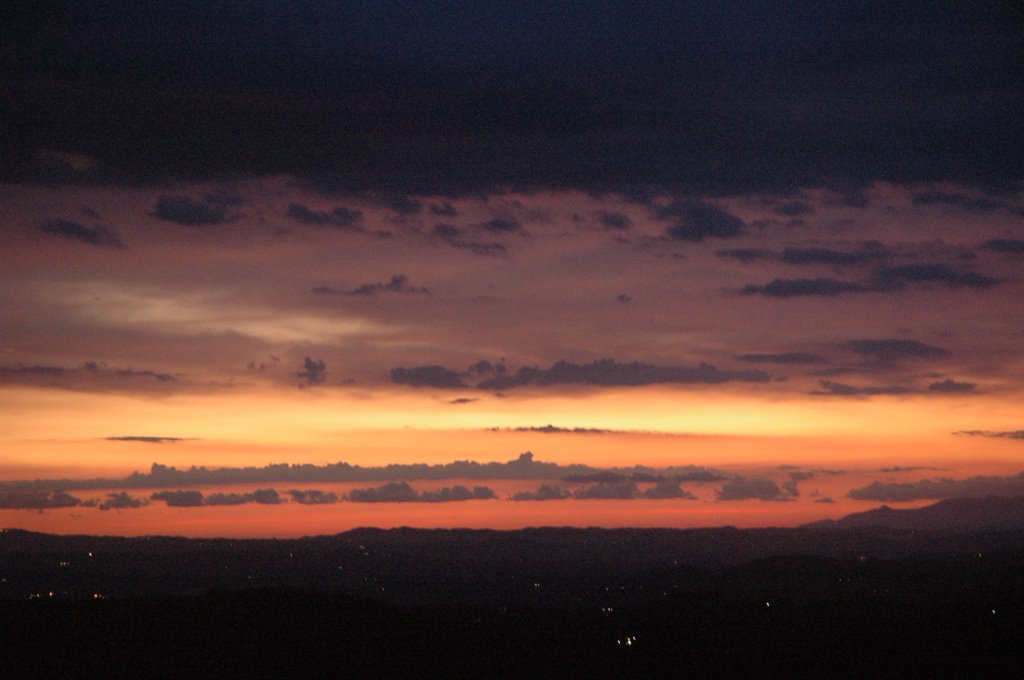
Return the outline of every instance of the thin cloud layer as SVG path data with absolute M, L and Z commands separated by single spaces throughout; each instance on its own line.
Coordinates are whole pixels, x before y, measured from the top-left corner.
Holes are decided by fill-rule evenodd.
M 89 227 L 75 221 L 55 218 L 43 222 L 40 228 L 42 232 L 51 235 L 79 241 L 95 246 L 118 248 L 125 247 L 120 236 L 117 232 L 100 225 Z
M 847 496 L 857 500 L 867 500 L 887 502 L 908 502 L 926 499 L 939 499 L 963 497 L 1006 496 L 1024 496 L 1024 472 L 1010 476 L 975 476 L 963 479 L 944 478 L 928 479 L 906 483 L 889 483 L 876 481 L 868 485 L 850 490 Z

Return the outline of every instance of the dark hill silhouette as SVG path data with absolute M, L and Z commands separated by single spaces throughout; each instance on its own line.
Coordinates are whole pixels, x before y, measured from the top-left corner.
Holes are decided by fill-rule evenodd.
M 847 528 L 882 527 L 895 529 L 960 532 L 990 530 L 1015 530 L 1024 529 L 1024 497 L 1010 497 L 989 496 L 981 498 L 960 498 L 946 499 L 925 507 L 913 509 L 895 509 L 885 505 L 872 510 L 850 514 L 838 520 L 826 520 L 805 525 L 804 528 Z

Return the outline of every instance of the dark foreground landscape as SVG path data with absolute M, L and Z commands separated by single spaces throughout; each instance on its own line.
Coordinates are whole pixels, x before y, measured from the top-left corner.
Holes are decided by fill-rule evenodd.
M 510 531 L 363 529 L 332 536 L 285 540 L 207 540 L 164 537 L 130 538 L 41 535 L 15 530 L 0 532 L 0 618 L 3 636 L 0 678 L 165 677 L 444 677 L 820 677 L 1020 677 L 1024 667 L 1024 523 L 1016 522 L 1020 499 L 951 500 L 921 511 L 881 511 L 826 525 L 793 529 L 610 530 L 557 528 Z M 951 511 L 958 519 L 953 529 L 940 525 Z

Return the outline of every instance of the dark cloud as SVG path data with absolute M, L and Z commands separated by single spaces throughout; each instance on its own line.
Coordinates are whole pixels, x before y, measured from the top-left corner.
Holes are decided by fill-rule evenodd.
M 598 428 L 569 428 L 559 427 L 550 424 L 543 426 L 518 427 L 510 428 L 506 428 L 507 431 L 522 432 L 555 433 L 594 434 L 603 434 L 612 433 L 618 431 Z
M 423 205 L 421 201 L 415 199 L 407 195 L 398 194 L 394 195 L 377 197 L 378 202 L 396 212 L 402 215 L 412 215 L 417 214 L 422 211 Z
M 615 230 L 627 230 L 631 228 L 632 224 L 630 218 L 626 215 L 622 213 L 604 211 L 602 210 L 597 213 L 599 223 L 605 228 Z
M 351 230 L 359 230 L 359 224 L 364 216 L 361 211 L 349 209 L 341 206 L 335 208 L 330 212 L 313 210 L 304 205 L 297 203 L 291 203 L 288 208 L 286 214 L 293 219 L 305 224 L 312 224 L 317 226 Z
M 1006 431 L 972 430 L 968 430 L 960 431 L 953 433 L 959 435 L 998 438 L 1017 439 L 1024 440 L 1024 429 L 1020 430 Z
M 185 196 L 170 196 L 164 195 L 159 197 L 157 204 L 151 215 L 163 220 L 189 226 L 203 226 L 223 223 L 228 220 L 229 204 L 212 196 L 207 196 L 201 201 L 191 199 Z
M 108 498 L 97 506 L 99 510 L 106 510 L 135 509 L 141 507 L 147 503 L 146 499 L 133 497 L 126 492 L 108 493 Z
M 627 304 L 632 301 L 632 297 L 629 295 L 624 293 L 620 293 L 620 294 L 616 296 L 616 301 L 622 304 Z
M 818 278 L 814 279 L 775 279 L 764 285 L 747 284 L 739 291 L 743 295 L 753 295 L 758 294 L 768 297 L 785 298 L 809 296 L 835 296 L 840 294 L 866 292 L 870 289 L 856 282 L 842 281 L 830 278 Z
M 953 289 L 968 288 L 988 289 L 1002 282 L 1001 280 L 976 273 L 959 271 L 945 264 L 925 264 L 921 263 L 879 268 L 874 272 L 872 289 L 880 291 L 899 290 L 910 284 L 933 283 Z
M 405 294 L 416 294 L 431 295 L 431 291 L 425 287 L 415 287 L 409 283 L 408 278 L 405 274 L 396 274 L 386 283 L 365 283 L 352 290 L 349 294 L 359 296 L 370 296 L 382 293 Z M 319 289 L 321 292 L 326 289 Z M 318 288 L 313 291 L 317 292 Z
M 911 394 L 918 391 L 912 388 L 903 386 L 864 386 L 860 387 L 826 380 L 821 380 L 819 383 L 822 389 L 810 392 L 812 395 L 858 396 L 897 395 Z
M 396 483 L 392 482 L 375 488 L 355 489 L 350 492 L 349 499 L 353 502 L 371 503 L 384 502 L 414 502 L 433 503 L 459 501 L 478 499 L 493 499 L 495 495 L 492 489 L 482 486 L 477 486 L 471 491 L 464 486 L 444 487 L 437 490 L 418 493 L 406 482 Z
M 296 373 L 295 376 L 301 378 L 306 381 L 306 384 L 311 385 L 323 384 L 326 380 L 326 363 L 322 360 L 315 360 L 308 356 L 304 358 L 304 370 Z
M 984 196 L 969 196 L 963 193 L 948 193 L 936 191 L 922 192 L 914 194 L 912 201 L 916 205 L 945 205 L 986 212 L 991 212 L 1003 209 L 1008 209 L 1020 212 L 1020 207 L 1012 206 L 1004 201 Z
M 200 491 L 194 490 L 177 490 L 175 491 L 161 491 L 155 492 L 149 497 L 153 500 L 165 502 L 168 506 L 175 507 L 198 507 L 204 505 L 204 496 Z
M 61 491 L 33 491 L 0 491 L 0 509 L 23 509 L 40 510 L 59 508 L 77 507 L 83 504 L 82 500 Z
M 951 289 L 988 289 L 1003 282 L 999 279 L 968 271 L 963 271 L 942 263 L 915 263 L 903 265 L 877 267 L 862 281 L 849 281 L 832 278 L 775 279 L 765 285 L 748 284 L 739 291 L 744 295 L 760 294 L 769 297 L 787 298 L 806 296 L 832 296 L 857 293 L 891 293 L 903 291 L 911 287 L 926 287 L 931 284 Z M 789 264 L 799 265 L 820 264 L 836 266 L 861 265 L 886 256 L 883 248 L 877 247 L 854 252 L 845 252 L 819 248 L 788 248 L 777 256 L 766 251 L 721 251 L 719 255 L 747 262 L 775 257 Z
M 372 3 L 264 3 L 247 11 L 232 3 L 184 4 L 113 0 L 102 14 L 27 6 L 0 27 L 0 42 L 9 53 L 4 127 L 11 131 L 0 168 L 4 181 L 133 183 L 290 174 L 332 190 L 470 194 L 501 188 L 569 187 L 637 193 L 648 187 L 722 194 L 827 185 L 848 202 L 871 180 L 1006 182 L 1020 177 L 1020 22 L 1014 3 L 944 3 L 924 10 L 909 2 L 834 6 L 805 2 L 768 12 L 764 3 L 734 2 L 710 12 L 687 3 L 609 1 L 574 5 L 553 19 L 548 4 L 536 0 L 500 7 L 463 0 L 396 19 Z M 37 149 L 68 148 L 97 160 L 87 168 L 52 153 L 39 159 Z
M 429 365 L 409 368 L 401 367 L 391 369 L 391 380 L 396 383 L 417 387 L 462 388 L 467 387 L 456 372 L 439 365 Z
M 457 209 L 451 204 L 447 202 L 439 204 L 430 204 L 429 207 L 431 214 L 441 217 L 453 217 L 458 215 Z
M 283 501 L 275 489 L 271 488 L 261 488 L 254 491 L 249 495 L 254 503 L 269 505 L 282 503 Z
M 657 483 L 652 487 L 641 492 L 641 497 L 649 499 L 675 499 L 696 500 L 697 496 L 681 488 L 677 482 L 662 481 Z
M 113 375 L 126 378 L 152 378 L 160 382 L 172 382 L 177 380 L 176 376 L 166 373 L 157 372 L 150 370 L 136 370 L 129 368 L 127 369 L 114 369 Z
M 977 384 L 968 382 L 960 382 L 950 379 L 946 379 L 941 381 L 937 381 L 929 384 L 927 389 L 932 392 L 947 393 L 957 393 L 961 394 L 974 392 Z
M 72 369 L 67 369 L 63 367 L 44 365 L 18 365 L 20 366 L 10 367 L 0 366 L 0 380 L 6 377 L 12 378 L 25 377 L 59 377 L 71 372 Z
M 312 489 L 314 490 L 289 490 L 288 493 L 292 498 L 294 502 L 305 505 L 314 505 L 335 503 L 339 501 L 339 496 L 335 493 Z
M 557 362 L 547 369 L 523 367 L 514 375 L 497 376 L 479 383 L 478 387 L 482 389 L 507 389 L 518 386 L 530 385 L 543 386 L 563 384 L 579 384 L 599 386 L 633 386 L 655 384 L 676 384 L 699 383 L 718 384 L 728 382 L 767 382 L 771 376 L 761 371 L 731 371 L 719 369 L 710 364 L 703 363 L 695 367 L 658 366 L 641 362 L 621 363 L 611 359 L 605 359 L 586 364 L 577 364 L 563 360 Z
M 205 505 L 216 506 L 223 506 L 242 505 L 253 501 L 249 494 L 231 493 L 226 493 L 218 492 L 207 495 L 204 500 Z
M 475 254 L 484 256 L 503 255 L 508 250 L 499 242 L 484 242 L 466 239 L 464 230 L 449 224 L 436 224 L 433 229 L 433 235 L 443 240 L 453 247 L 469 251 Z
M 1024 240 L 1014 239 L 994 239 L 984 242 L 980 248 L 1000 253 L 1018 255 L 1024 254 Z
M 959 480 L 948 478 L 927 479 L 909 483 L 885 483 L 876 481 L 868 485 L 850 490 L 847 496 L 857 500 L 867 500 L 887 502 L 907 502 L 925 499 L 941 499 L 963 497 L 1007 496 L 1024 496 L 1024 472 L 1017 475 L 1007 476 L 977 476 Z
M 716 255 L 723 258 L 734 259 L 745 264 L 748 264 L 760 260 L 772 259 L 776 257 L 775 253 L 769 250 L 761 249 L 748 249 L 736 249 L 716 251 Z
M 820 355 L 809 353 L 791 352 L 789 353 L 767 354 L 748 354 L 736 356 L 738 360 L 749 362 L 760 363 L 769 363 L 786 365 L 797 364 L 818 364 L 827 363 L 827 359 Z
M 741 219 L 710 203 L 677 201 L 668 205 L 657 207 L 655 213 L 657 219 L 671 222 L 665 234 L 672 239 L 686 241 L 701 241 L 708 237 L 723 238 L 733 238 L 742 235 L 746 228 Z
M 55 218 L 43 222 L 40 228 L 44 233 L 77 240 L 93 245 L 117 248 L 123 248 L 124 245 L 118 233 L 103 226 L 88 227 L 78 222 Z
M 174 437 L 152 436 L 146 436 L 131 435 L 127 436 L 113 436 L 103 438 L 108 441 L 131 442 L 156 443 L 175 443 L 188 440 L 186 438 Z
M 480 400 L 477 398 L 468 398 L 462 397 L 464 398 L 459 398 L 453 399 L 448 402 L 449 404 L 458 405 L 466 404 L 475 402 Z
M 792 496 L 770 479 L 757 477 L 729 480 L 716 492 L 717 500 L 722 501 L 728 501 L 756 499 L 766 501 L 775 501 L 790 500 Z
M 850 341 L 844 344 L 845 348 L 854 353 L 865 356 L 880 364 L 887 364 L 906 359 L 937 360 L 946 358 L 951 355 L 948 350 L 913 340 L 891 338 L 889 339 L 863 339 Z
M 812 206 L 802 201 L 792 201 L 778 205 L 774 209 L 775 213 L 782 216 L 795 217 L 812 214 L 815 212 Z
M 513 501 L 538 501 L 563 500 L 572 496 L 568 490 L 556 485 L 545 485 L 540 486 L 536 491 L 525 491 L 513 493 L 509 499 Z
M 830 497 L 822 496 L 817 498 L 813 502 L 817 503 L 826 504 L 833 504 L 837 502 Z
M 860 265 L 885 256 L 885 250 L 880 245 L 875 247 L 852 252 L 837 251 L 825 248 L 785 248 L 778 259 L 787 264 L 800 265 L 821 264 L 835 266 L 845 266 Z
M 494 218 L 477 226 L 480 228 L 487 231 L 498 233 L 505 233 L 522 232 L 523 228 L 519 222 L 513 219 Z

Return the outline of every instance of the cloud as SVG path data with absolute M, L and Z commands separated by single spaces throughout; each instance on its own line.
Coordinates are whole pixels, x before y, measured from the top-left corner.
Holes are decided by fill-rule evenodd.
M 619 481 L 602 481 L 590 486 L 576 490 L 573 495 L 575 499 L 586 500 L 590 499 L 607 500 L 662 499 L 676 499 L 695 500 L 696 496 L 680 488 L 678 482 L 664 480 L 645 490 L 641 490 L 633 480 L 626 479 Z
M 573 495 L 577 499 L 585 500 L 589 499 L 612 500 L 625 500 L 637 498 L 640 493 L 636 483 L 631 480 L 616 482 L 600 482 L 594 485 L 576 490 Z
M 717 256 L 723 258 L 734 259 L 742 263 L 747 264 L 760 260 L 774 259 L 777 255 L 770 250 L 745 248 L 746 249 L 735 249 L 715 251 Z
M 223 223 L 228 220 L 228 203 L 213 196 L 207 196 L 201 201 L 194 200 L 184 196 L 173 196 L 161 195 L 151 215 L 159 219 L 189 226 L 203 226 Z
M 508 389 L 513 387 L 529 385 L 544 386 L 563 384 L 578 384 L 598 386 L 632 386 L 658 384 L 682 384 L 695 383 L 718 384 L 728 382 L 767 382 L 771 376 L 761 371 L 735 371 L 721 370 L 710 364 L 702 363 L 695 367 L 658 366 L 641 362 L 621 363 L 611 359 L 604 359 L 585 364 L 577 364 L 562 360 L 557 362 L 547 369 L 523 367 L 514 375 L 497 376 L 479 383 L 479 389 Z
M 950 193 L 935 191 L 915 193 L 912 200 L 915 205 L 945 205 L 985 212 L 991 212 L 1003 209 L 1009 209 L 1015 212 L 1021 210 L 1003 201 L 981 196 L 971 196 L 961 193 Z
M 133 497 L 126 492 L 108 493 L 108 499 L 102 502 L 97 506 L 99 510 L 106 510 L 135 509 L 141 507 L 147 503 L 146 499 Z
M 540 486 L 536 491 L 525 491 L 513 493 L 509 499 L 513 501 L 538 501 L 563 500 L 572 496 L 568 490 L 556 485 L 545 485 Z
M 118 248 L 123 248 L 124 245 L 118 233 L 103 226 L 88 227 L 78 222 L 55 218 L 42 223 L 40 229 L 45 233 L 66 238 L 78 240 L 91 245 Z
M 388 208 L 402 215 L 412 215 L 421 212 L 423 208 L 423 203 L 407 195 L 400 194 L 389 195 L 376 197 L 378 202 Z
M 827 363 L 827 359 L 817 354 L 807 353 L 789 352 L 791 353 L 765 354 L 748 354 L 736 356 L 738 360 L 749 362 L 758 363 L 769 363 L 786 365 L 799 364 L 816 364 Z
M 304 370 L 300 372 L 295 373 L 295 376 L 304 379 L 308 385 L 312 385 L 323 384 L 326 380 L 326 363 L 322 360 L 315 360 L 308 356 L 304 360 Z
M 976 476 L 958 480 L 949 478 L 926 479 L 909 483 L 885 483 L 876 481 L 868 485 L 850 490 L 847 495 L 855 500 L 867 500 L 887 502 L 907 502 L 925 499 L 941 499 L 962 497 L 1007 496 L 1024 496 L 1024 472 L 1010 476 Z
M 787 298 L 809 296 L 833 296 L 849 293 L 865 292 L 871 289 L 859 283 L 828 278 L 804 279 L 776 279 L 764 285 L 747 284 L 739 292 L 743 295 L 753 295 L 758 294 L 768 297 Z
M 974 430 L 967 430 L 955 432 L 954 434 L 968 436 L 974 436 L 996 438 L 1003 438 L 1024 440 L 1024 429 L 1020 430 L 1006 431 Z
M 648 499 L 675 499 L 696 500 L 697 496 L 681 488 L 677 482 L 662 481 L 657 483 L 652 487 L 641 492 L 642 497 Z
M 833 504 L 837 502 L 830 497 L 822 496 L 817 498 L 812 502 L 826 504 Z
M 216 492 L 206 496 L 204 500 L 204 505 L 215 506 L 229 506 L 246 504 L 252 502 L 252 498 L 250 494 L 228 493 Z
M 812 214 L 815 212 L 812 206 L 802 201 L 792 201 L 778 205 L 774 209 L 775 213 L 782 216 L 795 217 Z
M 862 339 L 850 341 L 844 344 L 845 348 L 854 353 L 865 356 L 880 364 L 889 364 L 900 360 L 909 359 L 936 360 L 950 357 L 950 352 L 946 349 L 925 344 L 919 341 L 913 340 L 890 338 L 892 339 Z
M 629 294 L 621 293 L 616 296 L 616 301 L 622 304 L 629 304 L 632 300 L 632 298 Z
M 269 505 L 282 503 L 283 501 L 275 489 L 271 488 L 260 488 L 262 489 L 257 489 L 250 494 L 249 495 L 254 503 Z
M 475 402 L 480 400 L 477 398 L 471 398 L 464 397 L 451 400 L 447 403 L 455 405 L 461 405 Z
M 427 288 L 423 287 L 414 287 L 409 283 L 408 278 L 405 274 L 397 274 L 392 276 L 389 282 L 385 283 L 369 283 L 363 284 L 352 290 L 349 294 L 359 296 L 370 296 L 382 293 L 405 294 L 418 294 L 431 295 L 431 291 Z
M 491 488 L 477 485 L 472 491 L 463 486 L 459 485 L 418 493 L 406 482 L 396 483 L 392 482 L 375 488 L 355 489 L 350 492 L 349 499 L 353 502 L 371 503 L 382 502 L 413 502 L 434 503 L 463 501 L 477 499 L 492 499 L 496 496 Z
M 40 510 L 60 508 L 76 507 L 84 504 L 81 500 L 62 491 L 16 491 L 0 491 L 0 509 L 23 509 Z
M 469 251 L 475 254 L 483 256 L 494 256 L 503 255 L 508 251 L 503 244 L 496 242 L 484 242 L 472 240 L 466 240 L 464 230 L 449 224 L 435 224 L 432 232 L 434 236 L 440 238 L 453 247 Z
M 860 265 L 884 257 L 886 253 L 881 244 L 874 244 L 859 251 L 847 252 L 823 248 L 785 248 L 778 257 L 783 263 L 794 265 L 808 265 L 819 264 L 835 266 L 847 266 Z
M 415 387 L 457 388 L 465 388 L 466 384 L 462 381 L 456 372 L 439 365 L 429 365 L 409 368 L 397 367 L 390 371 L 391 379 L 394 383 L 407 385 Z
M 324 227 L 357 231 L 360 230 L 359 224 L 363 217 L 362 211 L 349 209 L 341 206 L 335 208 L 330 212 L 313 210 L 302 204 L 296 203 L 291 203 L 286 212 L 287 216 L 299 222 Z
M 305 505 L 314 505 L 335 503 L 339 501 L 339 496 L 335 493 L 312 489 L 314 490 L 290 490 L 287 492 L 292 498 L 294 502 Z
M 974 392 L 976 387 L 976 383 L 964 382 L 958 382 L 951 379 L 947 379 L 934 382 L 928 385 L 928 390 L 933 392 L 948 393 L 957 393 L 961 394 Z
M 969 288 L 988 289 L 1002 282 L 1002 280 L 971 272 L 959 272 L 946 264 L 909 264 L 877 269 L 873 275 L 873 289 L 878 291 L 901 290 L 909 284 L 928 283 L 935 283 L 952 289 Z
M 533 432 L 551 434 L 562 434 L 566 433 L 579 434 L 608 434 L 622 431 L 596 428 L 585 428 L 579 427 L 571 428 L 559 427 L 550 424 L 543 426 L 525 426 L 510 428 L 505 428 L 506 431 L 521 432 Z
M 496 233 L 503 233 L 524 232 L 523 228 L 517 220 L 500 218 L 494 218 L 477 226 L 481 229 Z
M 859 387 L 831 381 L 821 380 L 819 383 L 822 389 L 809 392 L 813 395 L 859 396 L 894 395 L 901 395 L 913 393 L 917 391 L 912 388 L 901 386 L 869 386 Z
M 15 367 L 5 366 L 0 366 L 0 383 L 6 378 L 16 379 L 21 378 L 46 377 L 49 378 L 62 376 L 73 371 L 73 369 L 68 369 L 63 367 L 46 365 L 20 365 Z
M 1024 240 L 1014 239 L 992 239 L 981 244 L 981 248 L 1000 253 L 1018 255 L 1024 255 Z
M 458 215 L 457 209 L 451 204 L 447 202 L 439 204 L 430 203 L 429 207 L 431 214 L 441 217 L 454 217 Z
M 988 289 L 1000 284 L 1003 280 L 973 272 L 961 271 L 945 264 L 933 263 L 916 263 L 896 266 L 880 267 L 871 272 L 865 281 L 847 281 L 829 277 L 790 279 L 777 278 L 766 284 L 747 284 L 739 292 L 744 295 L 759 294 L 768 297 L 788 298 L 806 296 L 832 296 L 857 293 L 891 293 L 903 291 L 911 287 L 926 287 L 932 283 L 952 290 L 965 289 Z M 881 252 L 846 253 L 824 249 L 794 249 L 785 249 L 780 257 L 789 264 L 829 264 L 835 266 L 863 264 L 871 259 L 882 256 Z M 742 259 L 736 253 L 744 253 L 748 251 L 722 251 L 718 255 Z M 754 256 L 755 251 L 750 251 L 749 260 L 772 257 L 771 254 Z
M 107 441 L 127 442 L 160 443 L 175 443 L 192 439 L 190 438 L 156 436 L 150 436 L 129 435 L 125 436 L 111 436 L 103 438 Z
M 150 370 L 136 370 L 129 368 L 127 369 L 114 369 L 113 375 L 126 378 L 135 378 L 139 377 L 152 378 L 160 382 L 172 382 L 177 380 L 176 376 L 166 373 L 157 372 Z
M 753 477 L 729 480 L 715 493 L 719 501 L 730 501 L 756 499 L 766 501 L 778 501 L 791 500 L 793 494 L 782 489 L 770 479 L 761 477 Z
M 197 490 L 178 490 L 174 491 L 160 491 L 152 493 L 150 497 L 153 500 L 165 502 L 169 507 L 198 507 L 204 505 L 204 498 L 202 493 Z
M 597 214 L 598 220 L 603 227 L 607 229 L 618 230 L 627 230 L 631 228 L 632 224 L 630 218 L 623 213 L 600 210 Z
M 741 219 L 714 205 L 702 202 L 677 201 L 665 206 L 656 207 L 656 219 L 673 223 L 666 229 L 666 235 L 673 240 L 690 241 L 701 241 L 708 237 L 723 238 L 733 238 L 742 235 L 746 228 Z

